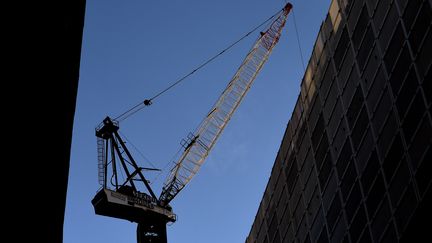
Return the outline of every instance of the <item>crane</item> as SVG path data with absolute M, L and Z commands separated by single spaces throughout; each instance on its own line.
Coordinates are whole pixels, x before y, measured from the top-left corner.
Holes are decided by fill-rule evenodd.
M 119 122 L 107 116 L 96 129 L 98 162 L 98 179 L 102 187 L 92 200 L 96 214 L 123 219 L 138 223 L 137 232 L 137 242 L 158 242 L 163 243 L 167 242 L 166 229 L 166 224 L 177 220 L 170 203 L 176 196 L 189 182 L 199 170 L 219 137 L 248 91 L 279 39 L 292 5 L 288 2 L 266 30 L 262 32 L 236 72 L 223 91 L 219 98 L 194 133 L 190 133 L 186 140 L 182 141 L 183 152 L 171 170 L 163 186 L 160 196 L 156 196 L 149 183 L 143 174 L 143 170 L 148 170 L 152 168 L 139 167 L 119 133 Z M 125 171 L 126 179 L 121 182 L 117 171 Z M 137 185 L 142 182 L 148 193 L 139 191 Z M 145 100 L 145 105 L 149 105 L 151 101 Z

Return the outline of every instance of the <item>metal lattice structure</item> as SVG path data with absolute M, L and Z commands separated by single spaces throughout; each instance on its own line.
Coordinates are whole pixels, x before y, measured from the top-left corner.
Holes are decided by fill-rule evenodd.
M 106 157 L 105 152 L 105 142 L 103 138 L 97 137 L 97 147 L 98 167 L 98 181 L 101 186 L 105 186 L 105 179 L 106 175 L 105 168 L 106 168 L 105 161 Z
M 168 205 L 171 200 L 179 193 L 198 171 L 203 163 L 230 119 L 251 86 L 257 75 L 267 60 L 272 50 L 277 43 L 279 39 L 287 18 L 288 14 L 292 8 L 292 4 L 287 4 L 283 10 L 276 18 L 265 32 L 261 32 L 260 36 L 225 89 L 216 103 L 193 135 L 188 137 L 188 142 L 182 155 L 170 173 L 165 183 L 159 199 L 162 205 Z

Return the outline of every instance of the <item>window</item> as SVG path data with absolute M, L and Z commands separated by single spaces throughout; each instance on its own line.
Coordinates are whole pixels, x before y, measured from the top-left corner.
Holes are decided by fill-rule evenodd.
M 360 48 L 357 54 L 357 59 L 360 70 L 363 70 L 364 67 L 367 59 L 374 45 L 375 38 L 371 27 L 369 27 L 364 37 Z
M 427 74 L 425 76 L 422 84 L 423 90 L 425 94 L 426 99 L 429 105 L 432 103 L 432 81 L 431 83 L 432 77 L 432 68 L 429 68 L 429 70 Z M 432 32 L 431 30 L 430 33 Z
M 327 232 L 326 230 L 322 230 L 317 242 L 328 242 L 328 237 Z
M 318 34 L 315 44 L 314 52 L 316 56 L 317 60 L 319 60 L 321 56 L 325 41 L 322 36 L 323 31 L 322 33 L 321 30 Z
M 321 206 L 321 199 L 319 189 L 318 187 L 315 187 L 312 197 L 307 209 L 309 217 L 309 222 L 313 222 L 314 219 L 317 213 Z
M 351 190 L 357 178 L 357 174 L 354 163 L 351 161 L 348 168 L 346 172 L 343 176 L 341 186 L 341 191 L 344 199 L 345 198 L 346 198 Z M 340 174 L 338 175 L 342 177 L 342 174 Z
M 306 219 L 307 218 L 303 217 L 299 224 L 298 230 L 297 233 L 297 239 L 301 242 L 303 242 L 306 237 L 308 229 L 308 225 L 307 224 Z M 302 213 L 304 211 L 303 209 Z
M 363 96 L 362 91 L 360 86 L 358 86 L 352 99 L 349 107 L 347 111 L 346 117 L 348 122 L 349 127 L 351 130 L 353 126 L 356 119 L 360 112 L 359 112 L 363 104 Z
M 369 159 L 366 167 L 361 176 L 361 181 L 365 194 L 368 194 L 369 191 L 372 183 L 374 180 L 379 170 L 379 164 L 377 154 L 374 150 Z
M 286 206 L 288 200 L 286 190 L 286 188 L 282 186 L 281 185 L 280 197 L 277 206 L 277 213 L 279 218 L 282 218 L 283 213 Z
M 320 27 L 320 32 L 324 33 L 323 34 L 323 38 L 326 42 L 328 40 L 333 36 L 331 35 L 335 36 L 335 33 L 340 33 L 338 32 L 333 32 L 333 26 L 331 17 L 328 13 L 325 19 L 322 23 Z M 336 43 L 331 43 L 334 44 Z M 332 42 L 334 42 L 333 40 Z
M 307 96 L 307 89 L 306 84 L 304 76 L 303 79 L 301 83 L 300 93 L 301 99 L 304 103 L 305 111 L 308 111 L 309 105 L 309 103 L 306 96 Z
M 266 221 L 267 225 L 271 225 L 271 220 L 274 220 L 276 217 L 276 209 L 275 202 L 272 200 L 269 207 L 268 211 L 266 213 Z M 276 220 L 277 222 L 277 219 Z
M 419 49 L 421 41 L 422 41 L 427 29 L 429 26 L 432 20 L 432 15 L 430 5 L 426 2 L 424 2 L 422 7 L 417 17 L 413 27 L 409 36 L 410 43 L 415 53 L 419 50 Z
M 342 109 L 340 99 L 338 98 L 336 102 L 336 104 L 332 114 L 329 120 L 328 124 L 327 129 L 329 136 L 329 137 L 333 137 L 339 124 L 342 117 Z
M 338 80 L 339 86 L 342 90 L 344 88 L 348 78 L 349 73 L 350 74 L 353 64 L 354 56 L 353 58 L 353 53 L 350 46 L 348 46 L 347 50 L 347 54 L 346 54 L 343 62 L 339 72 L 338 73 Z
M 270 224 L 269 225 L 268 234 L 270 241 L 272 240 L 277 232 L 276 233 L 277 227 L 277 223 L 278 221 L 275 215 L 271 218 L 273 218 Z
M 293 189 L 295 180 L 297 176 L 297 172 L 298 170 L 296 160 L 294 156 L 292 155 L 291 154 L 291 159 L 290 157 L 289 161 L 292 161 L 287 163 L 287 166 L 285 171 L 286 175 L 287 183 L 287 187 L 289 194 L 291 194 Z
M 383 178 L 381 174 L 382 173 L 379 173 L 377 178 L 369 193 L 368 192 L 368 197 L 366 201 L 366 203 L 368 210 L 370 218 L 372 218 L 379 204 L 385 193 L 385 188 Z
M 352 38 L 353 43 L 356 50 L 359 48 L 360 42 L 361 41 L 367 27 L 369 18 L 366 7 L 365 5 L 362 10 L 359 18 L 355 27 L 354 32 Z
M 279 225 L 279 229 L 282 234 L 283 234 L 287 231 L 289 223 L 290 223 L 291 216 L 289 210 L 289 209 L 287 206 L 281 221 Z
M 315 189 L 316 189 L 317 183 L 317 178 L 316 173 L 312 170 L 313 171 L 310 177 L 308 177 L 304 190 L 305 203 L 308 204 L 309 204 L 311 200 Z
M 372 121 L 375 129 L 376 134 L 378 134 L 384 124 L 384 121 L 391 108 L 391 104 L 392 106 L 390 95 L 389 95 L 387 90 L 385 90 L 377 107 L 375 112 L 374 113 Z
M 346 28 L 343 29 L 343 30 L 337 46 L 334 53 L 334 61 L 337 68 L 340 66 L 342 59 L 344 56 L 346 50 L 349 45 L 349 38 L 348 33 Z
M 391 112 L 386 122 L 380 135 L 380 137 L 378 141 L 378 149 L 379 147 L 381 153 L 379 154 L 383 155 L 386 154 L 386 153 L 391 142 L 394 134 L 396 133 L 397 126 L 395 116 L 394 118 L 393 112 Z
M 383 167 L 384 173 L 387 179 L 387 181 L 390 181 L 398 165 L 400 160 L 402 157 L 404 153 L 404 148 L 402 142 L 402 141 L 399 135 L 397 135 L 393 141 L 393 142 L 385 158 L 383 163 Z
M 422 1 L 423 0 L 409 0 L 406 8 L 402 18 L 403 18 L 404 23 L 407 30 L 409 32 L 417 14 L 420 8 Z
M 337 0 L 333 0 L 330 7 L 329 13 L 333 27 L 333 31 L 336 33 L 338 29 L 340 22 L 340 17 L 338 1 Z
M 420 163 L 423 155 L 427 148 L 431 143 L 432 133 L 432 129 L 430 124 L 428 121 L 427 117 L 424 117 L 419 129 L 418 130 L 410 146 L 409 153 L 414 167 L 417 167 Z
M 300 173 L 301 178 L 305 185 L 308 180 L 310 173 L 313 168 L 314 163 L 312 155 L 312 152 L 313 151 L 309 150 L 305 159 L 305 161 L 302 169 Z
M 352 142 L 355 150 L 357 150 L 361 141 L 363 137 L 363 136 L 367 130 L 369 120 L 365 106 L 364 105 L 362 109 L 360 112 L 359 118 L 358 118 L 354 127 L 352 131 L 351 136 Z
M 317 146 L 323 133 L 325 130 L 324 126 L 325 126 L 322 114 L 319 117 L 318 121 L 313 131 L 311 136 L 312 144 L 313 147 L 316 152 L 317 150 Z
M 362 9 L 364 1 L 359 0 L 355 0 L 352 8 L 349 14 L 347 14 L 348 18 L 348 25 L 350 28 L 350 30 L 353 30 L 355 25 L 356 24 Z
M 344 89 L 342 94 L 342 98 L 346 107 L 351 103 L 351 100 L 353 96 L 356 91 L 358 92 L 357 96 L 361 95 L 360 93 L 360 89 L 356 90 L 359 80 L 360 79 L 358 74 L 355 68 L 353 68 L 347 83 L 345 89 Z
M 391 216 L 391 212 L 390 207 L 387 200 L 384 200 L 375 217 L 371 225 L 371 229 L 373 238 L 377 243 L 384 230 L 387 225 L 388 220 L 389 221 Z
M 317 150 L 316 149 L 315 158 L 317 165 L 318 170 L 321 166 L 321 163 L 323 160 L 326 153 L 328 149 L 328 141 L 326 133 L 324 132 L 323 136 Z M 327 157 L 329 157 L 328 155 Z
M 310 88 L 307 94 L 307 102 L 306 102 L 307 104 L 311 103 L 314 97 L 314 95 L 316 91 L 316 86 L 314 80 L 311 84 Z
M 373 0 L 374 3 L 378 2 L 378 5 L 374 14 L 373 20 L 377 29 L 380 29 L 385 16 L 390 6 L 390 4 L 391 0 L 383 0 L 379 1 Z M 394 4 L 393 5 L 393 9 L 395 9 Z
M 348 140 L 346 140 L 336 164 L 336 166 L 339 176 L 342 177 L 348 164 L 351 159 L 352 154 L 352 150 L 350 145 L 350 141 Z
M 302 197 L 301 199 L 302 189 L 302 184 L 297 181 L 293 191 L 293 195 L 290 200 L 289 202 L 289 206 L 293 214 L 294 222 L 294 229 L 297 229 L 300 217 L 304 210 L 304 205 Z
M 330 232 L 332 231 L 338 217 L 341 211 L 341 203 L 339 199 L 339 197 L 335 197 L 326 215 L 328 225 Z
M 392 5 L 387 15 L 381 30 L 380 32 L 379 41 L 383 50 L 386 50 L 388 42 L 391 37 L 396 24 L 399 17 L 398 14 L 395 4 L 392 4 Z
M 311 111 L 309 115 L 309 119 L 308 121 L 310 130 L 313 130 L 320 115 L 321 109 L 321 104 L 320 99 L 316 98 L 314 103 L 311 109 Z
M 279 176 L 274 193 L 273 197 L 272 201 L 273 200 L 276 206 L 278 205 L 280 197 L 281 197 L 282 191 L 285 184 L 284 178 L 281 176 Z M 281 214 L 277 215 L 280 216 L 281 216 Z
M 294 242 L 294 238 L 295 240 L 293 230 L 291 225 L 289 226 L 284 238 L 284 242 Z
M 257 236 L 257 242 L 268 242 L 267 239 L 267 228 L 265 224 L 264 222 Z
M 274 238 L 272 242 L 273 243 L 281 243 L 282 242 L 280 238 L 280 235 L 279 230 L 277 230 Z
M 404 41 L 405 41 L 405 37 L 400 23 L 399 23 L 387 49 L 385 52 L 384 61 L 386 67 L 388 72 L 391 72 L 396 61 L 400 51 L 403 47 Z
M 348 132 L 348 130 L 345 124 L 345 122 L 341 122 L 337 132 L 333 141 L 333 147 L 335 158 L 337 158 L 341 150 L 347 136 Z
M 408 189 L 405 193 L 402 200 L 395 213 L 395 217 L 398 228 L 400 232 L 403 232 L 406 227 L 407 224 L 411 215 L 416 207 L 417 202 L 415 194 L 411 187 L 408 187 Z
M 327 180 L 328 178 L 328 183 L 325 187 L 322 198 L 323 202 L 324 210 L 327 211 L 329 210 L 331 203 L 337 192 L 338 185 L 338 181 L 334 173 L 332 173 L 330 177 L 329 175 L 326 179 Z
M 410 141 L 417 127 L 420 122 L 424 112 L 426 111 L 426 107 L 425 107 L 421 93 L 417 93 L 417 94 L 407 113 L 407 115 L 404 120 L 403 123 L 402 127 L 407 141 Z
M 362 206 L 360 208 L 357 212 L 350 227 L 349 231 L 351 235 L 351 239 L 357 239 L 359 238 L 364 227 L 367 222 L 366 215 Z
M 389 82 L 393 91 L 395 95 L 398 93 L 404 79 L 409 69 L 411 62 L 411 58 L 408 50 L 408 46 L 406 45 L 405 45 L 400 56 L 396 63 L 394 70 L 391 75 Z
M 341 8 L 342 9 L 348 10 L 346 9 L 348 5 L 349 5 L 348 0 L 340 0 Z
M 323 165 L 319 173 L 319 181 L 322 189 L 323 188 L 324 188 L 327 181 L 331 172 L 332 168 L 332 162 L 330 158 L 329 153 L 324 160 Z
M 370 13 L 373 13 L 376 5 L 378 2 L 379 1 L 373 0 L 366 0 L 367 5 Z
M 372 240 L 370 234 L 369 228 L 366 227 L 362 234 L 360 239 L 359 242 L 362 243 L 367 243 L 372 242 Z
M 338 90 L 336 82 L 333 82 L 333 84 L 331 88 L 330 89 L 329 93 L 325 102 L 324 109 L 324 113 L 326 117 L 330 117 L 332 111 L 335 104 L 337 100 L 338 94 Z
M 423 197 L 426 190 L 428 186 L 431 182 L 430 169 L 430 161 L 432 161 L 432 155 L 431 157 L 432 152 L 432 148 L 429 148 L 425 155 L 423 159 L 423 161 L 418 168 L 415 176 L 418 188 L 421 196 Z
M 364 71 L 363 76 L 364 90 L 366 94 L 367 92 L 367 91 L 372 83 L 373 79 L 378 68 L 380 64 L 380 59 L 379 61 L 377 50 L 375 45 L 369 58 L 368 61 L 368 62 Z
M 379 98 L 382 91 L 385 86 L 386 80 L 383 70 L 382 66 L 381 66 L 378 71 L 371 88 L 367 96 L 367 103 L 370 111 L 373 111 L 377 103 Z
M 328 63 L 326 55 L 321 55 L 321 57 L 317 67 L 315 71 L 315 73 L 314 78 L 316 87 L 319 87 L 321 84 L 323 75 L 327 67 L 329 62 Z
M 432 45 L 429 43 L 432 43 L 432 29 L 429 29 L 428 33 L 427 33 L 424 42 L 423 40 L 423 45 L 418 53 L 416 60 L 416 63 L 420 74 L 421 74 L 422 77 L 428 69 L 432 61 Z
M 298 152 L 298 157 L 299 167 L 302 167 L 306 156 L 309 150 L 311 142 L 308 135 L 303 137 L 303 143 L 302 141 L 301 146 L 298 147 L 299 151 Z
M 357 209 L 361 204 L 362 200 L 362 195 L 361 193 L 359 184 L 356 182 L 346 202 L 345 207 L 348 222 L 350 222 L 352 221 L 354 216 Z
M 299 127 L 297 131 L 295 143 L 295 145 L 299 150 L 300 148 L 300 147 L 303 141 L 304 135 L 306 131 L 306 124 L 305 122 L 301 122 Z
M 389 194 L 393 207 L 396 207 L 405 189 L 408 185 L 410 177 L 409 170 L 407 163 L 405 158 L 404 158 L 397 169 L 394 178 L 391 182 L 389 188 Z
M 302 114 L 302 110 L 301 99 L 298 99 L 295 106 L 294 111 L 293 111 L 291 120 L 293 124 L 292 123 L 292 127 L 296 132 L 297 130 L 297 126 L 298 126 L 300 121 L 301 121 Z
M 328 65 L 323 78 L 321 87 L 320 88 L 320 93 L 321 97 L 326 97 L 326 95 L 329 89 L 331 84 L 333 81 L 334 75 L 334 71 L 332 65 Z M 324 99 L 325 98 L 321 99 L 324 100 Z
M 397 237 L 395 229 L 396 228 L 392 225 L 394 224 L 390 224 L 385 233 L 384 234 L 384 235 L 381 242 L 398 242 Z
M 365 138 L 364 138 L 360 147 L 357 154 L 356 158 L 356 162 L 358 170 L 362 172 L 364 170 L 370 154 L 374 147 L 374 141 L 372 135 L 371 129 L 368 129 Z
M 324 226 L 324 217 L 321 207 L 317 214 L 317 216 L 314 221 L 311 220 L 310 222 L 314 222 L 313 223 L 311 229 L 311 238 L 314 239 L 314 243 L 319 236 Z M 292 242 L 294 242 L 293 240 Z
M 307 69 L 305 73 L 304 79 L 304 83 L 306 86 L 306 91 L 309 90 L 310 87 L 312 82 L 312 73 L 313 67 L 312 69 L 311 65 L 308 65 Z
M 408 75 L 405 80 L 401 90 L 396 100 L 396 105 L 399 115 L 401 121 L 404 117 L 410 103 L 416 92 L 418 85 L 418 81 L 415 72 L 414 68 L 411 68 Z
M 343 216 L 340 216 L 338 219 L 337 223 L 331 237 L 331 242 L 348 242 L 348 240 L 344 241 L 343 240 L 344 235 L 346 231 L 346 224 L 345 220 Z

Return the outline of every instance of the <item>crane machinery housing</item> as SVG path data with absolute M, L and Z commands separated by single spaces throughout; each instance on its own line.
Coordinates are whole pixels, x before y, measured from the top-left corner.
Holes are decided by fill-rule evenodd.
M 106 216 L 123 219 L 138 223 L 137 232 L 137 239 L 139 243 L 148 242 L 167 243 L 166 223 L 176 222 L 176 216 L 171 208 L 170 203 L 176 196 L 188 183 L 198 171 L 232 116 L 254 81 L 279 39 L 292 5 L 287 3 L 270 25 L 268 29 L 262 32 L 238 69 L 213 107 L 194 133 L 189 134 L 188 138 L 182 144 L 184 148 L 183 153 L 175 164 L 165 182 L 159 197 L 156 196 L 142 172 L 148 168 L 139 167 L 126 146 L 124 141 L 119 134 L 119 122 L 107 116 L 96 129 L 98 162 L 98 177 L 101 188 L 92 200 L 96 214 Z M 128 177 L 122 182 L 117 174 L 118 170 L 123 170 Z M 146 189 L 147 193 L 138 190 L 138 183 Z M 151 104 L 150 100 L 145 100 L 145 105 Z M 113 187 L 108 186 L 109 181 Z

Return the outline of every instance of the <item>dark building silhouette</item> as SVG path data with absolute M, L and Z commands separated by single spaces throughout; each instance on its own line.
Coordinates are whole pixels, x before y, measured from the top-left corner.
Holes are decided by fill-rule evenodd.
M 432 122 L 431 115 L 432 87 L 431 69 L 432 53 L 432 21 L 431 0 L 333 0 L 326 18 L 321 27 L 301 85 L 301 91 L 289 122 L 273 167 L 270 178 L 246 243 L 313 242 L 418 242 L 412 239 L 422 238 L 422 242 L 431 242 L 432 234 L 430 230 L 431 164 Z
M 16 68 L 5 82 L 9 85 L 4 91 L 12 98 L 4 107 L 13 106 L 12 112 L 7 112 L 7 117 L 12 117 L 13 127 L 5 125 L 7 131 L 13 134 L 7 142 L 14 145 L 14 151 L 8 150 L 11 155 L 7 163 L 15 167 L 4 174 L 11 176 L 10 182 L 12 186 L 3 186 L 13 188 L 13 195 L 8 195 L 10 203 L 17 209 L 11 211 L 13 215 L 10 220 L 5 221 L 8 226 L 16 223 L 17 232 L 13 234 L 13 241 L 23 241 L 22 238 L 28 237 L 30 242 L 63 242 L 63 228 L 69 170 L 69 165 L 74 117 L 78 85 L 85 10 L 86 0 L 66 0 L 53 3 L 37 2 L 23 5 L 21 10 L 13 14 L 17 39 L 17 47 L 11 48 L 17 61 L 13 60 L 9 61 Z

